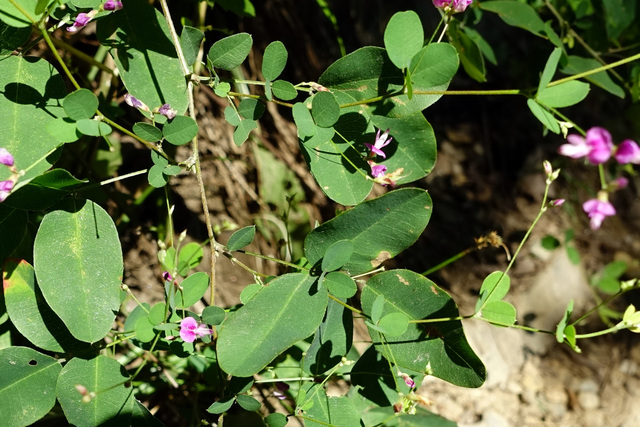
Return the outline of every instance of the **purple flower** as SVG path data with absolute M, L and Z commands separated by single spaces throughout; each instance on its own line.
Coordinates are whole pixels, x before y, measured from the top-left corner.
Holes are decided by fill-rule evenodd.
M 164 271 L 162 275 L 162 276 L 165 281 L 169 281 L 169 282 L 173 280 L 173 279 L 170 273 L 166 271 Z
M 290 386 L 287 384 L 283 382 L 276 382 L 275 384 L 277 389 L 278 390 L 274 391 L 273 395 L 280 400 L 282 400 L 286 399 L 286 395 L 285 392 L 289 390 Z
M 386 159 L 386 154 L 381 150 L 386 146 L 391 142 L 392 142 L 393 138 L 389 137 L 389 128 L 381 135 L 379 129 L 377 132 L 375 141 L 373 145 L 371 144 L 365 143 L 365 145 L 371 152 L 376 154 Z
M 375 164 L 374 162 L 370 161 L 371 171 L 373 177 L 375 178 L 379 178 L 385 175 L 386 171 L 387 171 L 387 167 L 384 165 Z
M 132 107 L 141 110 L 146 111 L 150 111 L 148 107 L 142 102 L 133 96 L 129 93 L 128 93 L 124 95 L 124 99 L 127 104 Z
M 630 139 L 626 139 L 619 144 L 616 151 L 614 156 L 617 162 L 621 164 L 627 164 L 629 163 L 640 164 L 640 148 L 636 142 Z
M 177 112 L 177 111 L 171 108 L 169 104 L 164 104 L 158 109 L 158 113 L 166 117 L 171 120 L 172 119 L 176 116 Z
M 108 1 L 104 3 L 103 8 L 104 10 L 109 11 L 114 11 L 121 10 L 123 7 L 122 2 L 118 0 L 108 0 Z
M 415 383 L 411 377 L 407 374 L 402 372 L 398 372 L 399 376 L 401 376 L 405 383 L 408 387 L 413 388 L 415 387 Z
M 550 205 L 556 207 L 562 206 L 565 202 L 565 199 L 556 199 L 551 201 L 550 200 Z
M 97 10 L 93 10 L 88 13 L 82 13 L 78 14 L 72 26 L 67 27 L 67 31 L 73 33 L 77 32 L 80 29 L 87 25 L 93 18 L 97 14 Z
M 180 337 L 186 342 L 190 343 L 194 342 L 197 337 L 201 337 L 212 334 L 213 330 L 209 329 L 205 324 L 199 324 L 194 318 L 190 317 L 185 317 L 181 322 Z
M 610 185 L 611 185 L 616 189 L 622 189 L 627 187 L 628 185 L 628 179 L 624 177 L 621 176 L 613 180 Z
M 596 230 L 600 228 L 603 220 L 608 216 L 612 216 L 616 214 L 616 210 L 608 200 L 606 193 L 602 193 L 604 196 L 599 195 L 599 199 L 593 199 L 586 201 L 583 205 L 583 210 L 586 212 L 590 219 L 590 226 L 592 230 Z
M 13 190 L 14 182 L 11 180 L 7 180 L 3 181 L 0 181 L 0 202 L 2 202 L 8 197 L 11 192 L 12 188 Z
M 575 158 L 587 157 L 590 163 L 596 165 L 604 163 L 610 158 L 613 150 L 613 142 L 610 134 L 606 129 L 599 127 L 594 127 L 588 130 L 584 138 L 578 135 L 572 134 L 567 137 L 568 144 L 561 145 L 558 150 L 560 154 L 568 157 Z
M 432 0 L 435 7 L 443 9 L 446 11 L 452 10 L 455 13 L 464 12 L 468 6 L 474 1 L 472 0 Z
M 14 165 L 14 158 L 6 148 L 0 148 L 0 164 L 2 164 L 10 167 Z

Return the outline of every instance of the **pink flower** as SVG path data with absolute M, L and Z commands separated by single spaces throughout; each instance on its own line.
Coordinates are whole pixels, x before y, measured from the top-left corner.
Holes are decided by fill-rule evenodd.
M 14 158 L 6 148 L 0 148 L 0 164 L 2 164 L 10 167 L 14 165 Z
M 568 157 L 575 158 L 587 157 L 590 162 L 595 165 L 605 163 L 611 156 L 613 149 L 613 142 L 610 134 L 606 129 L 599 127 L 594 127 L 588 130 L 584 138 L 578 135 L 572 134 L 567 137 L 568 144 L 561 145 L 558 150 L 560 154 Z
M 373 145 L 371 144 L 365 143 L 365 145 L 371 152 L 376 154 L 386 159 L 386 154 L 381 150 L 387 145 L 392 142 L 393 138 L 389 137 L 389 128 L 381 135 L 379 129 L 377 132 L 375 141 Z
M 96 10 L 92 10 L 88 13 L 81 13 L 77 16 L 73 25 L 67 28 L 68 32 L 74 33 L 85 26 L 94 18 L 98 11 Z
M 613 180 L 610 184 L 615 189 L 622 189 L 627 187 L 628 185 L 628 179 L 624 177 L 621 176 Z
M 435 7 L 443 9 L 446 11 L 452 10 L 454 14 L 465 11 L 468 6 L 474 1 L 472 0 L 432 0 Z
M 190 317 L 185 317 L 181 322 L 180 337 L 186 342 L 190 343 L 194 342 L 197 337 L 201 337 L 212 334 L 213 330 L 209 329 L 205 324 L 199 324 L 194 318 Z
M 104 3 L 103 8 L 104 10 L 109 11 L 114 11 L 121 10 L 123 7 L 122 2 L 118 0 L 108 0 L 108 1 Z
M 556 207 L 562 206 L 565 202 L 565 199 L 556 199 L 551 201 L 550 200 L 550 205 Z
M 596 230 L 600 228 L 603 220 L 608 216 L 612 216 L 616 214 L 616 211 L 614 207 L 608 200 L 607 193 L 601 192 L 596 199 L 587 200 L 583 205 L 583 210 L 586 212 L 590 219 L 590 226 L 592 230 Z
M 158 109 L 158 113 L 166 117 L 171 120 L 172 119 L 176 116 L 177 112 L 177 111 L 171 108 L 169 104 L 164 104 Z
M 621 164 L 627 164 L 629 163 L 640 164 L 640 148 L 636 142 L 630 139 L 626 139 L 619 144 L 617 148 L 614 156 L 617 162 Z
M 370 160 L 369 164 L 371 168 L 371 173 L 374 178 L 379 178 L 385 175 L 387 168 L 385 165 L 380 165 Z
M 133 96 L 129 93 L 128 93 L 124 95 L 124 99 L 127 104 L 132 107 L 144 111 L 150 111 L 148 107 L 144 103 Z
M 14 182 L 11 180 L 7 180 L 3 181 L 0 181 L 0 202 L 2 202 L 8 197 L 11 192 L 12 188 L 13 190 Z
M 173 279 L 170 273 L 166 271 L 164 271 L 162 275 L 163 279 L 166 281 L 167 281 L 171 282 Z
M 398 372 L 398 375 L 403 379 L 405 383 L 408 387 L 413 388 L 415 387 L 415 383 L 411 377 L 407 374 L 402 372 Z

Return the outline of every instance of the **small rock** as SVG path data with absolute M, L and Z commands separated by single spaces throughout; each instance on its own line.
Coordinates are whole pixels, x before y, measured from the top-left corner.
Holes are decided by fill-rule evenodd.
M 579 392 L 578 397 L 578 401 L 581 407 L 586 410 L 595 409 L 600 406 L 600 399 L 597 393 L 590 391 L 583 391 L 585 390 Z
M 626 375 L 634 375 L 638 370 L 638 365 L 633 361 L 629 359 L 624 359 L 620 364 L 619 368 L 620 372 Z

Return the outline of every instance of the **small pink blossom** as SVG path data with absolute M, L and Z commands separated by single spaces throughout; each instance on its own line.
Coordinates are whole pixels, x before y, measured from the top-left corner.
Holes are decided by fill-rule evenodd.
M 76 18 L 72 26 L 66 28 L 69 33 L 74 33 L 85 26 L 94 18 L 98 11 L 96 10 L 92 10 L 87 13 L 79 13 Z
M 109 11 L 114 11 L 121 10 L 123 7 L 122 2 L 118 0 L 108 0 L 108 1 L 104 3 L 103 8 L 104 10 Z
M 6 180 L 4 181 L 0 181 L 0 202 L 2 202 L 9 196 L 14 185 L 14 181 L 10 180 Z
M 368 161 L 368 162 L 371 168 L 371 173 L 374 178 L 379 178 L 384 176 L 387 170 L 387 168 L 385 165 L 381 165 L 377 164 L 371 160 Z
M 383 133 L 381 135 L 380 130 L 377 131 L 376 138 L 374 144 L 365 143 L 365 145 L 371 152 L 376 154 L 386 159 L 386 154 L 381 150 L 387 145 L 392 142 L 393 138 L 389 137 L 389 128 Z
M 607 193 L 601 192 L 597 199 L 593 199 L 586 201 L 583 205 L 583 210 L 586 212 L 590 219 L 590 226 L 592 230 L 596 230 L 600 228 L 603 220 L 608 216 L 612 216 L 616 214 L 616 211 L 614 207 L 608 200 Z
M 621 176 L 613 180 L 610 185 L 616 189 L 622 189 L 627 187 L 628 185 L 628 179 L 626 178 Z
M 5 148 L 0 148 L 0 164 L 2 164 L 10 167 L 14 165 L 14 159 L 10 152 Z
M 177 112 L 177 111 L 171 108 L 169 104 L 164 104 L 158 109 L 158 113 L 166 117 L 171 120 L 172 119 L 176 116 Z
M 621 164 L 627 164 L 629 163 L 640 164 L 640 148 L 636 142 L 630 139 L 626 139 L 619 144 L 617 148 L 614 156 L 617 162 Z
M 213 330 L 209 329 L 205 324 L 199 323 L 192 317 L 185 317 L 181 322 L 180 337 L 186 342 L 190 343 L 194 342 L 196 338 L 200 337 L 200 338 L 213 333 Z
M 173 279 L 171 275 L 168 271 L 164 271 L 162 275 L 163 279 L 166 281 L 167 281 L 171 282 Z
M 403 380 L 408 387 L 413 388 L 415 387 L 415 383 L 411 377 L 407 374 L 402 372 L 398 372 L 398 374 Z
M 563 205 L 565 203 L 565 199 L 557 199 L 550 201 L 550 205 L 554 207 L 558 207 Z
M 588 130 L 584 138 L 578 135 L 572 134 L 567 137 L 568 144 L 561 145 L 558 150 L 561 155 L 567 156 L 573 158 L 580 158 L 586 156 L 590 163 L 596 165 L 604 163 L 610 158 L 614 147 L 610 133 L 606 129 L 599 127 L 594 127 Z
M 147 105 L 133 96 L 129 93 L 128 93 L 124 95 L 124 99 L 127 104 L 132 107 L 140 110 L 149 112 L 150 111 Z
M 472 0 L 433 0 L 434 7 L 440 8 L 446 11 L 453 11 L 453 13 L 459 13 L 465 11 L 468 6 L 474 1 Z
M 277 399 L 282 400 L 286 399 L 286 391 L 288 391 L 290 387 L 289 385 L 283 382 L 277 382 L 275 383 L 277 390 L 273 392 L 274 397 L 279 398 Z

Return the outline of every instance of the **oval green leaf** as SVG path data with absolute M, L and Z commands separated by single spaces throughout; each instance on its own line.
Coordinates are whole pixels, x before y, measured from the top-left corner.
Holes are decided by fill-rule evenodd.
M 255 226 L 248 226 L 240 229 L 233 233 L 230 237 L 227 244 L 227 249 L 230 251 L 236 251 L 245 247 L 252 243 L 255 235 Z
M 19 427 L 30 425 L 46 415 L 53 407 L 56 401 L 56 395 L 51 391 L 55 389 L 59 374 L 62 368 L 58 360 L 26 347 L 10 347 L 0 349 L 0 396 L 0 412 L 2 416 L 2 425 L 8 427 Z
M 252 46 L 252 36 L 246 33 L 240 33 L 221 39 L 213 44 L 209 52 L 208 57 L 214 67 L 230 71 L 241 64 L 247 58 Z
M 272 81 L 271 85 L 274 96 L 280 99 L 285 100 L 294 100 L 297 96 L 297 91 L 294 85 L 287 81 L 281 80 L 277 80 L 273 82 Z
M 274 41 L 267 46 L 264 53 L 262 68 L 262 73 L 265 80 L 273 81 L 281 74 L 285 67 L 288 57 L 288 53 L 286 48 L 282 42 L 278 41 Z
M 409 319 L 407 315 L 401 312 L 394 312 L 385 315 L 379 320 L 378 324 L 379 328 L 384 331 L 385 336 L 389 336 L 394 337 L 400 336 L 405 333 L 408 327 L 409 323 Z
M 323 272 L 327 272 L 336 270 L 340 268 L 348 262 L 354 250 L 354 246 L 352 242 L 348 240 L 339 240 L 328 247 L 322 259 L 321 268 Z
M 310 137 L 314 135 L 316 131 L 316 127 L 314 123 L 310 112 L 305 103 L 299 102 L 293 105 L 292 112 L 293 118 L 298 130 L 298 136 L 301 138 Z
M 48 122 L 46 126 L 46 129 L 49 135 L 53 137 L 58 141 L 62 143 L 68 143 L 77 141 L 82 135 L 77 129 L 76 122 L 67 117 L 60 117 Z
M 488 275 L 483 282 L 480 291 L 479 298 L 476 304 L 476 312 L 480 312 L 487 303 L 501 300 L 508 293 L 510 286 L 510 277 L 499 270 Z
M 382 262 L 393 257 L 413 244 L 418 238 L 429 222 L 432 204 L 430 196 L 426 191 L 415 188 L 407 188 L 393 191 L 375 199 L 364 202 L 319 226 L 306 236 L 304 245 L 305 255 L 312 265 L 323 257 L 328 247 L 340 240 L 349 240 L 353 243 L 354 251 L 350 261 L 342 268 L 352 275 L 364 273 L 379 266 Z M 413 215 L 406 215 L 410 211 Z
M 303 274 L 286 274 L 273 280 L 236 312 L 230 315 L 220 328 L 217 344 L 218 361 L 220 368 L 229 374 L 241 377 L 249 377 L 259 372 L 277 356 L 298 341 L 311 335 L 318 327 L 323 319 L 328 300 L 328 295 L 325 288 L 317 289 L 316 278 Z
M 265 110 L 265 104 L 259 100 L 255 99 L 248 98 L 241 101 L 238 107 L 238 112 L 242 118 L 253 120 L 257 120 L 261 118 Z
M 239 123 L 235 131 L 233 136 L 234 142 L 237 146 L 240 146 L 249 138 L 250 132 L 258 127 L 256 121 L 248 119 L 242 119 Z
M 240 301 L 244 304 L 245 304 L 262 289 L 263 286 L 257 283 L 252 283 L 254 284 L 247 285 L 241 292 L 240 297 Z
M 191 242 L 181 248 L 179 253 L 178 260 L 178 274 L 184 277 L 188 275 L 189 271 L 198 266 L 203 258 L 203 250 L 201 245 L 195 242 Z
M 334 95 L 330 92 L 318 92 L 312 99 L 312 107 L 311 112 L 316 124 L 320 127 L 327 128 L 333 126 L 338 120 L 340 116 L 340 107 Z
M 185 25 L 182 29 L 180 37 L 180 44 L 182 48 L 186 63 L 191 66 L 195 63 L 200 47 L 201 42 L 204 38 L 204 34 L 200 29 Z
M 198 133 L 198 125 L 191 117 L 185 116 L 176 116 L 172 121 L 164 125 L 163 130 L 163 136 L 168 142 L 174 145 L 183 145 L 191 141 Z
M 73 120 L 89 119 L 94 116 L 98 108 L 99 103 L 98 99 L 90 90 L 82 88 L 75 91 L 66 96 L 63 101 L 63 106 L 67 116 Z
M 211 325 L 217 325 L 221 324 L 224 320 L 226 316 L 225 310 L 220 307 L 214 306 L 207 306 L 203 311 L 201 316 L 204 323 Z
M 384 44 L 390 59 L 397 68 L 402 69 L 406 68 L 413 57 L 419 52 L 423 45 L 424 41 L 424 31 L 419 16 L 413 11 L 405 11 L 394 14 L 387 25 L 384 34 Z
M 456 50 L 450 43 L 434 43 L 426 46 L 419 51 L 411 60 L 409 71 L 412 83 L 418 87 L 429 87 L 443 85 L 449 83 L 455 75 L 458 69 L 459 63 L 458 55 Z
M 151 124 L 143 122 L 138 122 L 133 125 L 133 132 L 138 136 L 144 140 L 150 142 L 156 142 L 162 140 L 162 131 L 155 126 Z
M 107 212 L 93 202 L 76 199 L 68 202 L 58 210 L 48 213 L 41 222 L 34 242 L 34 266 L 41 290 L 48 304 L 61 319 L 77 339 L 88 342 L 95 342 L 103 338 L 110 330 L 120 303 L 120 285 L 122 280 L 123 262 L 120 242 L 115 225 Z
M 480 387 L 486 378 L 485 367 L 469 345 L 465 337 L 461 322 L 456 320 L 436 323 L 410 323 L 405 333 L 398 336 L 384 335 L 384 346 L 379 332 L 369 328 L 376 349 L 398 367 L 435 376 L 456 385 L 466 387 Z M 420 320 L 434 318 L 459 317 L 459 312 L 454 302 L 447 293 L 428 279 L 416 273 L 406 270 L 393 270 L 376 275 L 369 280 L 362 293 L 362 308 L 366 315 L 370 315 L 374 303 L 380 296 L 384 296 L 385 304 L 382 318 L 391 313 L 403 313 L 409 320 Z
M 487 321 L 500 326 L 511 326 L 515 324 L 516 320 L 516 310 L 513 305 L 505 301 L 491 301 L 485 305 L 481 312 L 482 318 Z
M 247 395 L 241 394 L 236 396 L 236 401 L 243 409 L 247 411 L 254 412 L 260 410 L 261 406 L 260 402 L 254 398 Z
M 112 128 L 107 124 L 103 122 L 97 120 L 91 119 L 82 119 L 78 121 L 77 120 L 76 124 L 78 132 L 85 135 L 97 137 L 106 136 L 112 132 Z
M 329 293 L 338 298 L 351 298 L 357 293 L 357 286 L 354 280 L 346 274 L 341 272 L 330 272 L 324 277 L 323 285 L 327 287 Z
M 79 358 L 73 358 L 65 366 L 60 373 L 56 389 L 56 395 L 68 422 L 78 427 L 104 425 L 122 426 L 130 424 L 134 401 L 132 388 L 128 382 L 130 378 L 122 365 L 112 358 L 100 355 L 95 358 L 87 360 Z M 76 389 L 78 385 L 85 387 L 88 394 L 93 393 L 92 398 L 87 402 L 83 400 L 83 395 Z
M 534 8 L 528 4 L 509 0 L 498 0 L 494 1 L 484 1 L 479 3 L 479 7 L 483 10 L 495 13 L 507 24 L 516 27 L 522 28 L 536 34 L 544 34 L 545 30 L 545 26 L 543 21 L 538 15 Z
M 577 81 L 569 81 L 561 84 L 545 88 L 541 91 L 539 91 L 536 97 L 537 101 L 551 108 L 562 108 L 574 105 L 582 101 L 588 95 L 590 88 L 588 83 Z
M 183 288 L 182 297 L 180 295 L 176 296 L 177 303 L 176 308 L 187 308 L 193 305 L 203 297 L 209 285 L 209 275 L 203 272 L 198 272 L 191 275 L 182 282 L 181 287 Z
M 557 119 L 542 106 L 533 99 L 527 99 L 527 105 L 536 118 L 548 129 L 557 134 L 561 133 L 560 132 L 560 127 Z

